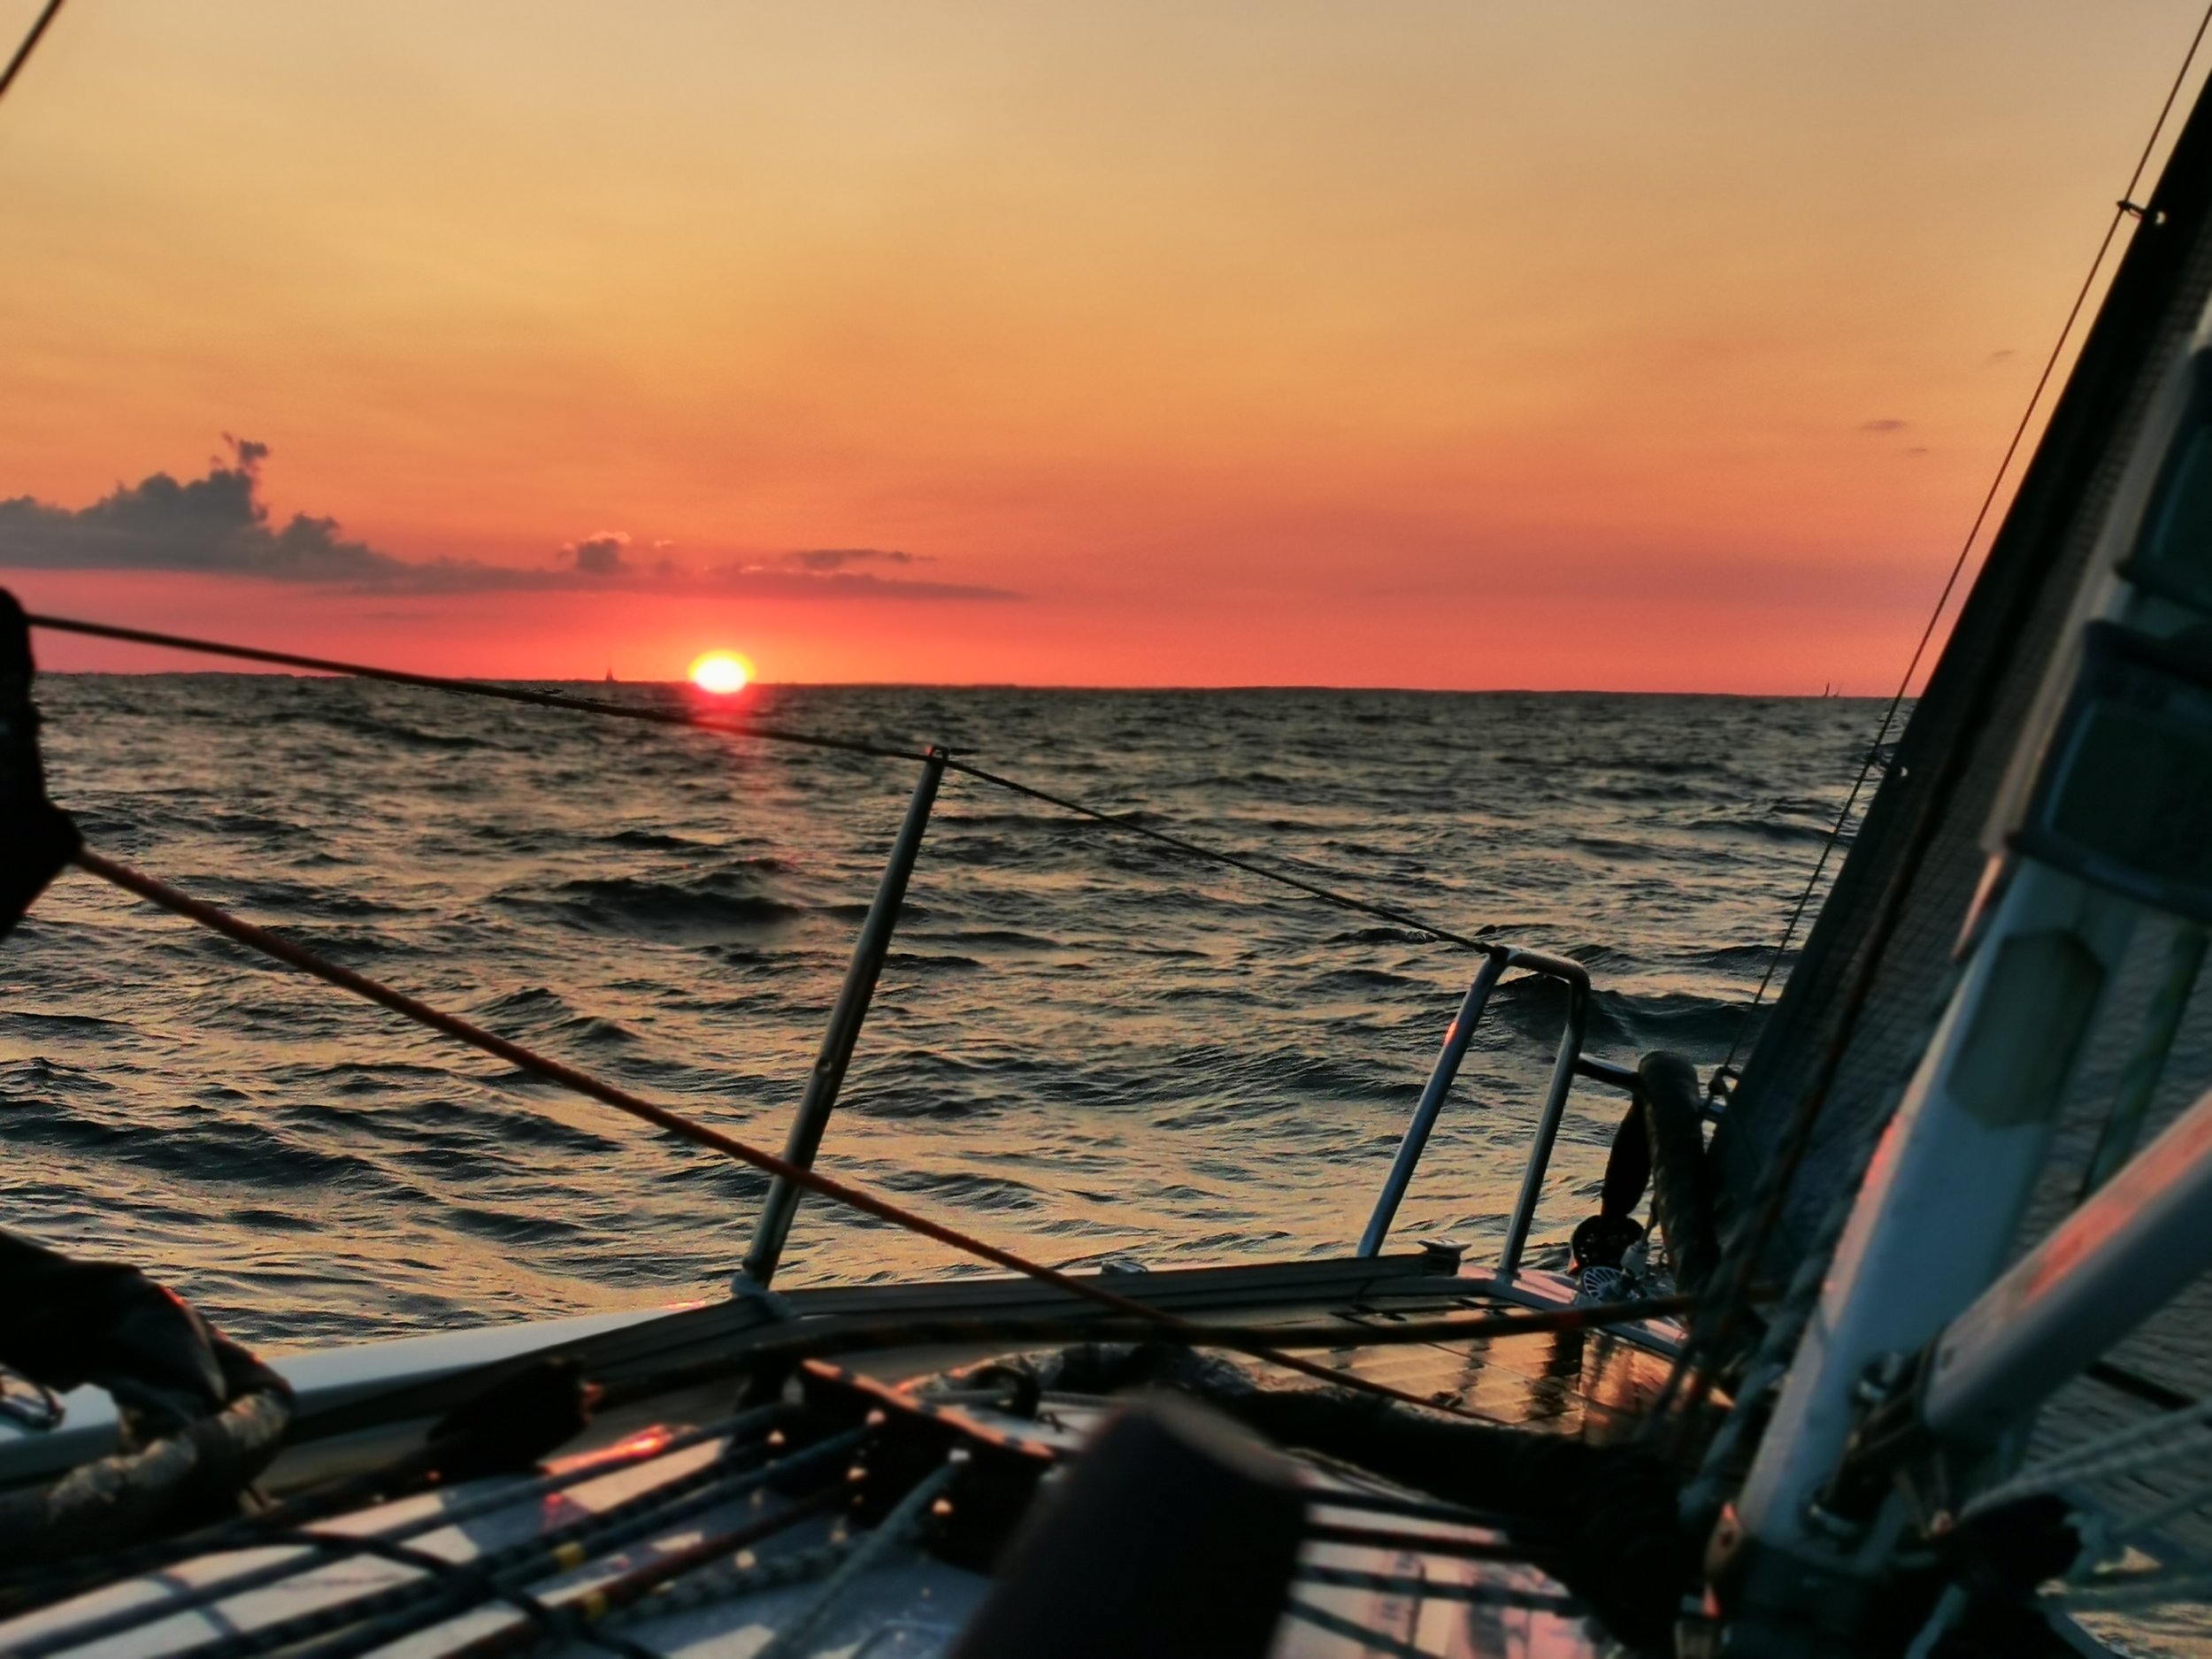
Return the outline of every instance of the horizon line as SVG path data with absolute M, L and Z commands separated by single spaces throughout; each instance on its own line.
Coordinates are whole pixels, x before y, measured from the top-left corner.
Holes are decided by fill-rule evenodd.
M 1522 695 L 1674 697 L 1861 702 L 1886 702 L 1887 694 L 1875 693 L 1708 690 L 1586 687 L 1541 687 L 1524 686 L 1462 687 L 1307 682 L 1254 682 L 1226 684 L 1038 684 L 1013 681 L 826 680 L 753 680 L 745 690 L 813 690 L 1016 691 L 1033 693 L 1214 695 L 1316 692 L 1432 696 Z M 356 680 L 365 676 L 273 669 L 40 669 L 38 678 L 234 678 Z M 668 680 L 523 675 L 497 676 L 458 674 L 446 677 L 495 685 L 616 686 L 685 688 L 691 683 L 681 677 Z

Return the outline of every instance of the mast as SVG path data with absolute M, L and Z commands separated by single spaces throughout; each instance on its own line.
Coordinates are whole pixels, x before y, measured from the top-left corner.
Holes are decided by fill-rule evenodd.
M 1812 1166 L 1835 1184 L 1888 1105 L 1898 1056 L 1923 1052 L 1915 1026 L 1939 1019 L 1856 1198 L 1824 1289 L 1737 1506 L 1723 1523 L 1717 1583 L 1750 1651 L 1848 1652 L 1879 1599 L 1903 1517 L 1878 1488 L 1865 1512 L 1840 1513 L 1833 1496 L 1847 1445 L 1876 1411 L 1905 1412 L 1936 1341 L 2005 1267 L 2062 1102 L 2140 918 L 2212 913 L 2212 665 L 2191 642 L 2212 619 L 2212 101 L 2200 98 L 2149 204 L 1974 590 L 1778 1011 L 1746 1073 L 1747 1113 L 1732 1112 L 1723 1133 L 1738 1161 L 1793 1128 L 1792 1114 L 1839 1109 Z M 1957 1449 L 2001 1467 L 2003 1434 Z M 1800 1239 L 1816 1194 L 1797 1209 Z

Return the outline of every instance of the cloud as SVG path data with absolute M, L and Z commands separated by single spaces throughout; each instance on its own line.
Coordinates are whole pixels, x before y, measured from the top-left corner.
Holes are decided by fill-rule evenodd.
M 928 561 L 926 556 L 918 556 L 904 551 L 860 548 L 798 549 L 785 556 L 784 563 L 794 568 L 826 573 L 843 571 L 860 565 L 877 564 L 908 565 Z
M 35 569 L 162 569 L 257 576 L 270 580 L 327 583 L 377 583 L 404 570 L 403 563 L 360 542 L 342 539 L 336 520 L 300 514 L 276 528 L 258 496 L 258 466 L 268 452 L 264 443 L 227 438 L 232 461 L 212 460 L 207 476 L 184 483 L 159 472 L 73 511 L 23 496 L 0 501 L 0 565 Z
M 1880 418 L 1863 422 L 1857 430 L 1866 433 L 1893 433 L 1906 429 L 1909 423 L 1904 419 L 1894 418 Z
M 749 564 L 718 566 L 706 572 L 700 580 L 716 590 L 795 596 L 810 595 L 838 596 L 993 601 L 1018 600 L 1026 596 L 1017 591 L 991 586 L 879 576 L 872 572 L 843 571 L 817 572 Z
M 22 496 L 0 500 L 0 567 L 50 570 L 161 570 L 253 578 L 386 595 L 455 595 L 527 591 L 619 591 L 937 600 L 1011 600 L 1022 595 L 1003 588 L 879 574 L 869 565 L 902 569 L 929 561 L 927 556 L 864 548 L 798 549 L 770 559 L 687 571 L 665 555 L 642 562 L 631 555 L 632 537 L 622 530 L 600 530 L 563 546 L 544 567 L 506 565 L 466 559 L 406 560 L 343 535 L 335 518 L 298 514 L 279 526 L 260 496 L 260 470 L 270 446 L 225 434 L 229 457 L 212 458 L 205 477 L 184 481 L 158 472 L 74 511 Z M 672 543 L 655 540 L 651 551 L 661 556 Z
M 976 600 L 1016 600 L 1025 596 L 1009 589 L 895 575 L 887 576 L 862 567 L 873 565 L 896 568 L 934 563 L 933 556 L 900 550 L 864 548 L 818 548 L 795 549 L 761 560 L 716 566 L 704 572 L 703 580 L 718 589 L 782 594 L 833 594 L 854 597 L 879 596 Z
M 579 572 L 594 575 L 613 575 L 627 570 L 624 556 L 630 540 L 626 532 L 603 531 L 568 545 L 563 549 Z

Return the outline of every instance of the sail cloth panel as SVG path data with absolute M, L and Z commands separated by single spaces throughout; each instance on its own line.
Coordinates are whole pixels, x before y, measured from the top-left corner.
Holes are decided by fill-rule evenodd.
M 2073 600 L 2158 380 L 2192 334 L 2212 288 L 2212 97 L 2200 97 L 2140 221 L 2001 526 L 1786 985 L 1749 1058 L 1734 1102 L 1712 1142 L 1724 1233 L 1741 1216 L 1807 1101 L 1821 1090 L 1835 1044 L 1843 1045 L 1781 1223 L 1767 1243 L 1767 1270 L 1783 1273 L 1801 1257 L 1842 1194 L 1855 1186 L 1877 1136 L 1900 1099 L 1953 987 L 1955 948 L 1985 865 L 1984 829 L 2052 657 L 2063 649 Z M 1897 918 L 1883 938 L 1883 915 Z

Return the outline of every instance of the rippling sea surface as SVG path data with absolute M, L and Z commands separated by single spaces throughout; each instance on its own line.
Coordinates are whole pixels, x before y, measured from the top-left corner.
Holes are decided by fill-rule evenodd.
M 45 679 L 50 786 L 98 848 L 444 1007 L 758 1142 L 779 1148 L 917 769 L 911 765 L 357 682 L 243 674 Z M 142 1262 L 247 1339 L 285 1347 L 693 1298 L 721 1288 L 745 1247 L 764 1181 L 71 873 L 0 952 L 0 1083 L 7 1223 L 54 1243 Z M 1057 1264 L 1217 1263 L 1343 1252 L 1356 1240 L 1475 958 L 955 776 L 948 779 L 821 1164 Z M 1362 895 L 1583 961 L 1598 987 L 1589 1048 L 1624 1060 L 1658 1045 L 1719 1060 L 1879 715 L 1859 700 L 1289 691 L 1182 693 L 758 687 L 745 713 L 825 733 L 953 744 L 1024 779 L 1301 872 L 1343 872 Z M 1484 1255 L 1501 1239 L 1563 1006 L 1549 985 L 1510 979 L 1499 990 L 1393 1238 L 1452 1237 Z M 785 1280 L 849 1282 L 965 1270 L 935 1246 L 810 1201 L 797 1223 Z M 1535 1236 L 1554 1249 L 1592 1204 L 1619 1097 L 1584 1084 L 1569 1115 Z M 606 695 L 674 704 L 679 687 L 619 687 Z
M 230 674 L 44 680 L 50 786 L 96 847 L 429 1001 L 755 1141 L 779 1148 L 915 776 L 916 765 L 351 681 Z M 743 1252 L 765 1182 L 71 873 L 0 950 L 0 1221 L 61 1246 L 140 1262 L 243 1338 L 278 1348 L 681 1300 L 720 1293 Z M 1356 1242 L 1475 958 L 956 776 L 948 778 L 821 1165 L 1058 1265 L 1192 1264 L 1344 1253 Z M 1667 1046 L 1708 1067 L 1724 1056 L 1880 715 L 1865 701 L 1302 691 L 1165 693 L 766 687 L 747 694 L 744 714 L 824 733 L 962 747 L 995 769 L 1436 919 L 1579 959 L 1596 986 L 1589 1048 L 1622 1061 Z M 1494 1000 L 1393 1236 L 1454 1238 L 1483 1260 L 1502 1239 L 1564 1006 L 1548 984 L 1508 979 Z M 924 1240 L 809 1202 L 780 1282 L 850 1282 L 975 1270 Z M 1536 1258 L 1563 1261 L 1565 1234 L 1594 1205 L 1620 1097 L 1585 1084 L 1572 1100 L 1536 1225 Z M 2212 1653 L 2200 1609 L 2102 1616 L 2101 1633 L 2142 1655 Z M 2148 1349 L 2149 1370 L 2185 1379 L 2200 1347 L 2201 1319 L 2184 1344 Z M 590 694 L 681 707 L 681 687 L 588 687 Z

